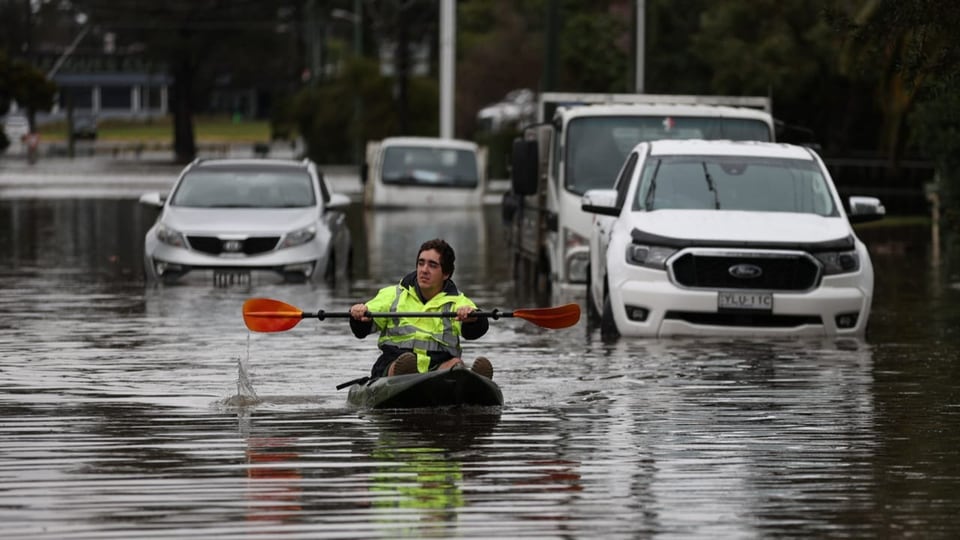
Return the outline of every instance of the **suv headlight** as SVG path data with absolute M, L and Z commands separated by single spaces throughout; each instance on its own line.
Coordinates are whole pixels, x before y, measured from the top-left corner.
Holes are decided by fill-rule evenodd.
M 666 270 L 666 262 L 669 257 L 676 253 L 676 249 L 667 247 L 630 244 L 626 250 L 626 262 L 631 265 L 642 266 L 660 270 Z
M 311 241 L 316 235 L 316 227 L 313 225 L 288 233 L 284 238 L 279 247 L 280 248 L 287 248 L 301 245 Z
M 186 241 L 183 234 L 165 225 L 160 224 L 157 229 L 156 235 L 160 242 L 174 247 L 186 247 Z
M 823 267 L 823 271 L 824 275 L 832 275 L 856 272 L 860 269 L 860 262 L 858 253 L 855 251 L 844 251 L 840 252 L 827 252 L 815 253 L 814 256 L 819 260 Z

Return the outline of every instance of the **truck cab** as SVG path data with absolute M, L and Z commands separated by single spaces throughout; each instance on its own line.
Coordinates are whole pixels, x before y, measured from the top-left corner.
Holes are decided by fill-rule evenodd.
M 612 188 L 627 155 L 638 142 L 662 139 L 715 139 L 773 141 L 775 131 L 768 98 L 726 96 L 675 96 L 620 94 L 542 94 L 540 101 L 541 122 L 526 129 L 523 137 L 513 143 L 511 190 L 504 198 L 504 216 L 507 222 L 516 278 L 525 290 L 533 290 L 540 298 L 554 302 L 575 301 L 584 295 L 589 274 L 589 239 L 593 216 L 581 211 L 581 198 L 587 190 Z

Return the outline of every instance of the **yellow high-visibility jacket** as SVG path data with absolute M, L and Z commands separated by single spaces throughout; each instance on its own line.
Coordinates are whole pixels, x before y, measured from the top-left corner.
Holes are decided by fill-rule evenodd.
M 463 331 L 462 324 L 453 317 L 379 317 L 372 320 L 380 334 L 377 346 L 384 351 L 391 346 L 404 350 L 412 350 L 418 357 L 418 371 L 427 372 L 431 366 L 431 358 L 447 359 L 462 356 L 460 341 Z M 426 302 L 422 300 L 416 286 L 416 273 L 412 272 L 403 278 L 399 284 L 382 288 L 375 297 L 366 303 L 369 312 L 454 312 L 461 306 L 477 307 L 474 302 L 460 292 L 452 280 L 447 280 L 442 291 Z M 486 319 L 481 318 L 483 329 L 479 332 L 470 332 L 469 340 L 484 334 L 488 326 Z

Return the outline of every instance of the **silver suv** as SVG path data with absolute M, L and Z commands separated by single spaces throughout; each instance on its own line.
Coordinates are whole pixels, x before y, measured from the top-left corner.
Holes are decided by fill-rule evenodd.
M 330 192 L 322 175 L 312 161 L 264 159 L 200 159 L 183 169 L 168 198 L 156 192 L 145 194 L 139 202 L 160 208 L 160 215 L 146 234 L 144 246 L 144 273 L 148 282 L 172 283 L 189 277 L 202 276 L 216 284 L 249 283 L 254 279 L 275 279 L 292 282 L 333 280 L 348 275 L 351 258 L 351 237 L 344 212 L 350 201 L 346 195 Z

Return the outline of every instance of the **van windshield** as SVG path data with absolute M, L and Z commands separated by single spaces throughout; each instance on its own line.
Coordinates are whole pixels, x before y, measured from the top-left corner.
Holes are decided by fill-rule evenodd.
M 758 119 L 718 117 L 670 116 L 611 116 L 573 119 L 568 125 L 566 150 L 570 153 L 566 158 L 566 168 L 564 178 L 566 190 L 581 195 L 590 189 L 609 189 L 613 186 L 618 173 L 630 151 L 640 142 L 661 139 L 708 139 L 747 140 L 768 142 L 772 140 L 772 133 L 768 124 Z
M 415 146 L 390 146 L 384 152 L 381 173 L 383 184 L 437 187 L 474 188 L 479 184 L 477 159 L 475 152 L 465 149 L 438 148 Z
M 685 155 L 681 156 L 651 156 L 646 162 L 640 176 L 640 185 L 632 206 L 633 211 L 652 211 L 664 209 L 731 210 L 806 213 L 828 216 L 839 215 L 827 182 L 816 163 L 811 160 L 749 156 L 706 156 Z

